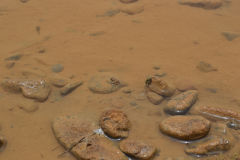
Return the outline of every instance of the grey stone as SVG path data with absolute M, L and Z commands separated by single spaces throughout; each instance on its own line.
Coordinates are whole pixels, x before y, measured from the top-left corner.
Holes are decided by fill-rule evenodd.
M 56 64 L 52 66 L 52 72 L 58 73 L 63 71 L 64 70 L 64 66 L 61 64 Z

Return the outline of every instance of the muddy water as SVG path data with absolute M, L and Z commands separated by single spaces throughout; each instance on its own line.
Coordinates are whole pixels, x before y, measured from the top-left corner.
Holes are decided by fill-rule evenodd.
M 0 78 L 10 77 L 45 78 L 53 75 L 52 66 L 59 63 L 64 67 L 63 71 L 56 73 L 60 76 L 84 81 L 84 84 L 66 96 L 57 96 L 57 89 L 53 87 L 48 100 L 39 104 L 39 110 L 29 113 L 19 108 L 18 104 L 29 99 L 24 98 L 21 94 L 13 94 L 0 89 L 0 114 L 1 134 L 8 139 L 8 146 L 0 155 L 0 160 L 13 160 L 20 159 L 29 160 L 36 159 L 57 160 L 64 149 L 58 144 L 51 130 L 51 121 L 58 116 L 68 114 L 80 114 L 97 122 L 99 116 L 105 109 L 116 108 L 123 110 L 128 116 L 132 124 L 130 137 L 137 137 L 156 146 L 159 152 L 155 159 L 162 160 L 168 157 L 192 158 L 184 153 L 185 144 L 180 143 L 160 133 L 158 126 L 159 122 L 168 116 L 163 111 L 166 101 L 158 105 L 151 104 L 143 95 L 145 79 L 150 75 L 163 74 L 165 79 L 169 80 L 176 84 L 190 81 L 199 91 L 199 99 L 196 105 L 200 104 L 219 105 L 232 108 L 240 111 L 240 88 L 239 83 L 240 75 L 239 71 L 240 65 L 240 38 L 229 41 L 221 33 L 226 32 L 240 32 L 240 1 L 234 0 L 218 9 L 210 10 L 180 5 L 177 0 L 141 0 L 140 5 L 144 7 L 144 11 L 134 15 L 129 15 L 118 10 L 124 5 L 116 0 L 105 1 L 73 0 L 69 1 L 59 0 L 33 0 L 23 3 L 18 0 L 1 0 L 0 7 L 0 63 L 1 69 Z M 124 93 L 122 89 L 110 94 L 93 94 L 87 87 L 87 83 L 91 77 L 100 72 L 110 72 L 119 76 L 128 83 L 128 88 L 133 91 L 129 94 Z M 208 63 L 215 67 L 218 71 L 203 72 L 195 67 L 202 61 Z M 18 61 L 9 61 L 5 58 L 18 54 L 23 55 Z M 226 155 L 235 154 L 240 148 L 236 144 Z M 74 160 L 73 155 L 66 154 L 60 158 L 66 160 Z

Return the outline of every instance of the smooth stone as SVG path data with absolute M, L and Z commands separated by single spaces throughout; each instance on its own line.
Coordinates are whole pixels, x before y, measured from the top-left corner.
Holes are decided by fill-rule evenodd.
M 179 0 L 179 3 L 183 5 L 188 5 L 193 7 L 197 7 L 205 9 L 215 9 L 219 8 L 223 5 L 223 1 L 221 0 Z
M 64 70 L 64 66 L 61 64 L 56 64 L 52 66 L 52 72 L 58 73 L 63 71 Z
M 209 137 L 205 139 L 195 143 L 189 144 L 185 150 L 186 153 L 191 155 L 199 157 L 199 156 L 203 156 L 215 154 L 219 154 L 225 151 L 228 151 L 231 147 L 230 141 L 227 138 L 223 137 L 213 136 L 215 137 Z
M 94 135 L 90 137 L 80 143 L 77 144 L 71 151 L 75 156 L 77 159 L 86 160 L 128 160 L 128 158 L 117 148 L 115 144 L 105 137 L 101 135 Z
M 52 126 L 53 132 L 56 138 L 59 142 L 67 151 L 72 153 L 77 159 L 88 160 L 92 159 L 96 159 L 101 160 L 99 159 L 110 160 L 114 159 L 119 160 L 127 160 L 127 158 L 112 142 L 102 135 L 101 136 L 98 130 L 99 130 L 97 124 L 93 123 L 89 121 L 86 121 L 86 119 L 79 115 L 80 116 L 74 115 L 76 116 L 62 116 L 57 118 L 53 121 Z
M 126 88 L 122 89 L 122 92 L 126 94 L 129 94 L 133 92 L 133 90 L 129 88 Z
M 211 72 L 218 71 L 218 69 L 210 64 L 206 62 L 202 61 L 200 61 L 198 65 L 196 67 L 199 71 L 204 72 Z
M 166 107 L 164 109 L 165 112 L 172 115 L 179 115 L 186 114 L 188 111 L 197 100 L 198 96 L 198 91 L 194 90 L 190 90 L 179 94 L 169 100 Z
M 116 91 L 123 87 L 127 86 L 128 85 L 124 82 L 120 80 L 111 74 L 107 73 L 100 73 L 90 79 L 88 85 L 89 90 L 93 92 L 93 93 L 104 94 L 108 94 Z
M 240 37 L 240 33 L 230 32 L 222 32 L 222 34 L 228 41 L 232 41 L 237 38 Z
M 197 90 L 197 89 L 192 81 L 184 79 L 182 80 L 180 80 L 175 83 L 176 85 L 176 87 L 179 91 L 184 92 L 190 90 Z
M 126 14 L 131 15 L 135 15 L 143 12 L 144 10 L 144 6 L 143 5 L 135 4 L 131 4 L 126 6 L 121 7 L 120 11 Z
M 39 105 L 37 103 L 30 101 L 32 102 L 26 101 L 22 101 L 18 104 L 17 105 L 18 107 L 24 111 L 28 113 L 31 113 L 37 111 L 39 109 Z
M 164 99 L 162 96 L 157 94 L 157 93 L 150 91 L 146 91 L 146 95 L 148 99 L 152 104 L 157 105 L 161 103 Z
M 139 1 L 137 0 L 120 0 L 120 2 L 125 3 L 131 3 Z
M 5 137 L 1 135 L 0 136 L 0 152 L 3 152 L 5 149 L 7 145 L 7 141 Z
M 172 96 L 175 92 L 176 88 L 170 83 L 169 83 L 166 81 L 158 77 L 154 76 L 152 77 L 147 79 L 145 83 L 146 87 L 147 88 L 152 91 L 162 96 L 168 96 L 166 97 Z
M 117 110 L 108 110 L 104 112 L 103 113 L 100 117 L 99 124 L 102 129 L 106 135 L 107 135 L 113 138 L 124 138 L 128 137 L 129 131 L 131 127 L 131 124 L 126 114 L 121 111 Z
M 200 116 L 188 116 L 179 115 L 175 116 L 172 116 L 167 118 L 161 122 L 159 126 L 162 133 L 163 133 L 174 138 L 182 140 L 196 140 L 204 137 L 208 134 L 211 127 L 210 121 Z
M 68 83 L 69 79 L 62 77 L 58 75 L 53 75 L 55 76 L 50 77 L 50 83 L 55 86 L 57 87 L 61 87 L 59 88 L 63 87 Z
M 216 119 L 229 120 L 234 119 L 238 121 L 240 121 L 240 111 L 231 109 L 229 108 L 225 108 L 221 106 L 213 106 L 207 105 L 204 105 L 200 106 L 194 107 L 193 114 L 199 114 L 207 118 L 212 119 Z
M 4 59 L 7 61 L 16 61 L 20 60 L 23 56 L 23 54 L 16 54 L 14 55 L 13 55 L 7 58 Z
M 156 147 L 155 147 L 151 145 L 146 143 L 139 140 L 125 139 L 120 142 L 120 150 L 129 156 L 140 160 L 148 160 L 152 158 L 156 152 Z
M 75 81 L 71 82 L 66 85 L 62 88 L 61 89 L 60 91 L 62 95 L 66 95 L 70 93 L 77 88 L 83 84 L 83 81 Z

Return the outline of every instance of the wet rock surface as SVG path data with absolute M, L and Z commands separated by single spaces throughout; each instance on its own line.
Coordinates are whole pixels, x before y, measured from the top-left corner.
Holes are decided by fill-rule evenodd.
M 100 74 L 91 78 L 88 84 L 88 88 L 94 93 L 102 94 L 106 94 L 114 92 L 127 85 L 126 83 L 120 80 L 114 76 L 110 74 Z
M 211 126 L 210 121 L 209 121 L 204 118 L 200 116 L 186 116 L 179 115 L 175 116 L 169 117 L 162 121 L 159 126 L 162 133 L 181 140 L 194 140 L 199 139 L 206 136 L 207 135 L 209 131 Z
M 129 120 L 126 114 L 121 111 L 117 110 L 107 110 L 109 111 L 105 111 L 101 116 L 99 122 L 100 126 L 104 132 L 104 133 L 113 138 L 124 138 L 128 137 L 129 132 L 131 125 Z
M 180 0 L 179 3 L 183 5 L 187 5 L 189 6 L 202 8 L 207 9 L 216 9 L 222 6 L 223 5 L 223 1 L 221 0 Z
M 175 115 L 179 115 L 187 113 L 187 112 L 190 108 L 196 101 L 198 97 L 198 91 L 194 90 L 191 90 L 184 92 L 170 99 L 167 105 L 164 109 L 165 112 L 169 114 Z
M 66 95 L 70 93 L 78 87 L 82 85 L 83 83 L 83 81 L 75 81 L 71 82 L 66 85 L 62 88 L 61 87 L 61 91 L 60 91 L 62 95 Z
M 170 83 L 169 83 L 166 81 L 158 77 L 154 76 L 155 77 L 148 78 L 145 83 L 146 84 L 146 88 L 147 88 L 152 91 L 162 96 L 172 96 L 175 92 L 176 88 Z
M 161 103 L 164 99 L 162 96 L 157 94 L 157 93 L 150 91 L 146 91 L 146 95 L 149 101 L 155 105 L 157 105 Z
M 4 151 L 7 145 L 7 141 L 5 137 L 1 135 L 0 136 L 0 152 Z
M 7 90 L 15 92 L 22 92 L 22 93 L 25 97 L 34 99 L 40 101 L 45 101 L 48 97 L 50 93 L 51 89 L 49 84 L 44 80 L 25 80 L 11 79 L 7 79 L 2 82 L 2 87 Z
M 185 150 L 186 153 L 195 156 L 201 156 L 205 155 L 220 154 L 222 152 L 229 150 L 231 147 L 230 141 L 226 138 L 224 137 L 212 136 L 214 137 L 209 137 L 199 142 L 195 143 L 189 144 Z
M 103 159 L 110 160 L 114 159 L 119 160 L 127 160 L 127 158 L 112 142 L 102 135 L 99 135 L 97 131 L 98 129 L 97 124 L 86 121 L 83 121 L 81 116 L 63 116 L 55 119 L 52 124 L 52 128 L 55 136 L 59 143 L 63 145 L 67 151 L 72 153 L 76 158 L 86 160 L 99 160 Z
M 121 151 L 130 156 L 131 157 L 142 160 L 147 160 L 153 157 L 156 151 L 156 148 L 153 146 L 144 142 L 137 140 L 133 140 L 127 139 L 120 142 L 120 147 Z
M 219 107 L 215 106 L 211 106 L 203 105 L 204 106 L 200 106 L 194 107 L 194 109 L 193 113 L 195 114 L 199 114 L 206 117 L 206 118 L 215 119 L 221 119 L 225 120 L 230 119 L 234 119 L 240 121 L 240 112 L 236 110 L 228 109 L 224 107 L 218 106 Z

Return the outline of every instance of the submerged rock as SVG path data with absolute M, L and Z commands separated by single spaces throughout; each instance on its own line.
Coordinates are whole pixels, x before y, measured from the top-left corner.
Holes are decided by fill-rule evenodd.
M 127 160 L 127 158 L 112 142 L 102 135 L 99 135 L 97 132 L 98 128 L 96 124 L 88 121 L 83 121 L 83 118 L 80 116 L 63 116 L 55 119 L 52 124 L 52 128 L 55 136 L 59 143 L 63 145 L 67 151 L 72 153 L 76 158 L 84 160 L 98 160 L 102 159 L 106 160 L 110 160 L 114 159 L 119 160 Z
M 107 74 L 100 74 L 95 76 L 91 78 L 88 84 L 88 89 L 94 93 L 102 94 L 106 94 L 114 92 L 120 89 L 121 88 L 126 86 L 127 84 L 123 82 L 114 76 L 106 73 Z
M 195 67 L 202 72 L 211 72 L 218 71 L 218 69 L 210 64 L 206 62 L 202 61 L 200 61 L 198 65 Z
M 137 0 L 120 0 L 120 2 L 125 3 L 131 3 L 139 1 Z
M 224 108 L 224 107 L 211 106 L 207 106 L 203 105 L 203 106 L 194 107 L 194 109 L 193 113 L 195 114 L 199 114 L 206 117 L 206 118 L 215 119 L 221 119 L 225 120 L 230 119 L 234 119 L 240 121 L 240 112 L 236 110 Z
M 162 96 L 172 96 L 175 92 L 176 89 L 172 84 L 168 83 L 162 79 L 158 77 L 154 76 L 155 77 L 148 78 L 145 83 L 146 84 L 146 88 L 147 88 L 152 91 Z
M 110 110 L 106 111 L 101 115 L 100 120 L 99 122 L 100 126 L 104 132 L 104 133 L 113 138 L 124 138 L 128 137 L 129 132 L 131 125 L 129 120 L 128 119 L 127 115 L 121 111 L 117 110 Z
M 223 5 L 223 1 L 221 0 L 179 0 L 179 3 L 183 5 L 188 5 L 193 7 L 197 7 L 207 9 L 216 9 L 222 6 Z
M 7 79 L 2 82 L 2 87 L 7 90 L 15 92 L 22 92 L 22 93 L 25 97 L 34 99 L 40 101 L 45 101 L 48 97 L 50 93 L 51 89 L 50 90 L 50 85 L 44 80 L 25 80 L 11 79 Z
M 207 135 L 210 129 L 211 125 L 209 121 L 204 118 L 200 116 L 187 116 L 177 115 L 179 116 L 175 116 L 169 117 L 161 122 L 159 126 L 162 133 L 181 140 L 194 140 L 199 139 Z
M 154 92 L 150 91 L 146 91 L 146 95 L 149 101 L 155 105 L 156 105 L 160 104 L 163 100 L 164 98 L 160 95 Z
M 83 81 L 76 81 L 69 83 L 65 86 L 63 88 L 62 87 L 60 91 L 62 95 L 66 95 L 73 91 L 74 90 L 78 87 L 82 85 L 83 83 Z
M 165 112 L 174 115 L 179 115 L 187 113 L 187 112 L 190 108 L 196 101 L 198 97 L 198 91 L 194 90 L 190 90 L 185 92 L 184 92 L 170 99 L 167 105 L 164 109 Z
M 230 141 L 227 138 L 223 137 L 218 137 L 214 136 L 216 137 L 208 137 L 208 138 L 196 143 L 193 143 L 189 145 L 188 146 L 185 150 L 186 153 L 192 155 L 197 156 L 210 155 L 214 154 L 218 154 L 225 151 L 229 150 L 231 147 Z
M 127 139 L 120 142 L 120 147 L 121 151 L 130 156 L 131 157 L 136 158 L 140 160 L 148 160 L 153 157 L 156 151 L 156 149 L 155 147 L 151 145 L 138 140 L 131 140 Z
M 4 151 L 7 145 L 7 141 L 6 138 L 1 135 L 0 136 L 0 152 Z
M 222 32 L 222 34 L 228 41 L 232 41 L 237 38 L 240 37 L 240 33 L 230 32 Z

